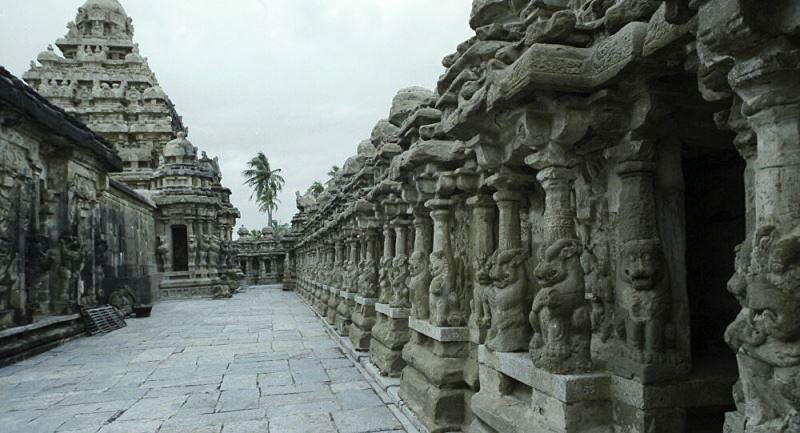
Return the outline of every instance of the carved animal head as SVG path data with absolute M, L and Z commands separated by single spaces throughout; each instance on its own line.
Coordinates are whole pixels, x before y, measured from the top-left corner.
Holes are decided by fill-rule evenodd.
M 431 272 L 434 276 L 438 276 L 444 274 L 448 271 L 448 266 L 447 259 L 443 251 L 438 251 L 430 254 L 430 266 Z
M 619 276 L 622 281 L 634 289 L 639 291 L 652 290 L 656 288 L 664 276 L 664 260 L 663 251 L 659 239 L 645 239 L 643 240 L 634 240 L 626 242 L 623 247 L 620 255 L 621 259 L 619 266 Z
M 522 248 L 501 251 L 496 254 L 494 263 L 491 269 L 491 277 L 496 287 L 501 288 L 509 287 L 517 283 L 525 278 L 525 271 L 524 266 L 527 256 Z
M 414 252 L 411 256 L 409 260 L 409 265 L 411 269 L 412 274 L 417 275 L 427 270 L 429 265 L 428 260 L 428 255 L 422 252 Z
M 491 284 L 491 271 L 492 265 L 495 260 L 495 254 L 490 256 L 485 254 L 475 258 L 475 262 L 474 266 L 475 272 L 475 279 L 477 283 L 485 286 Z
M 397 270 L 405 270 L 407 265 L 409 261 L 408 257 L 404 255 L 397 255 L 399 256 L 395 257 L 392 263 L 392 267 Z
M 544 256 L 536 268 L 534 274 L 541 287 L 551 287 L 565 280 L 568 276 L 570 272 L 574 270 L 574 266 L 570 266 L 570 262 L 580 266 L 579 259 L 583 248 L 579 240 L 573 239 L 562 239 L 554 242 L 545 250 Z
M 758 247 L 753 251 L 752 272 L 747 288 L 747 306 L 752 312 L 752 323 L 756 329 L 762 330 L 771 337 L 784 342 L 792 342 L 800 339 L 800 227 L 795 228 L 785 235 L 781 235 L 777 229 L 767 227 L 758 231 L 756 239 Z
M 736 247 L 735 272 L 728 281 L 727 286 L 728 291 L 736 297 L 743 306 L 746 301 L 747 287 L 750 268 L 749 263 L 751 259 L 751 253 L 752 249 L 749 241 L 746 241 Z

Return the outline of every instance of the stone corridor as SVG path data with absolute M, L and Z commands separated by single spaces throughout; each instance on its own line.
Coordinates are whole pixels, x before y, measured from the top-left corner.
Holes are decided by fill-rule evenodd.
M 326 433 L 405 432 L 392 407 L 379 397 L 353 362 L 347 358 L 326 332 L 323 324 L 294 293 L 281 291 L 279 286 L 251 287 L 229 300 L 215 301 L 204 299 L 165 302 L 155 305 L 151 319 L 128 319 L 128 327 L 103 336 L 79 338 L 49 352 L 0 370 L 0 431 L 8 433 L 243 433 L 247 432 L 272 433 Z

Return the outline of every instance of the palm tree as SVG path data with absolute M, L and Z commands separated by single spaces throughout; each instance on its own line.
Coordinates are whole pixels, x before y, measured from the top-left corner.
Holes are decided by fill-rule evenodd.
M 310 186 L 309 190 L 312 194 L 315 197 L 317 197 L 323 192 L 325 188 L 320 181 L 316 181 Z
M 290 224 L 286 223 L 282 223 L 277 220 L 273 220 L 273 221 L 270 227 L 272 227 L 275 238 L 280 238 L 284 236 L 290 232 L 291 228 Z
M 282 169 L 277 169 L 273 170 L 268 159 L 263 152 L 259 152 L 256 157 L 250 160 L 247 165 L 247 169 L 242 172 L 245 179 L 245 184 L 253 189 L 250 199 L 254 199 L 259 206 L 259 211 L 267 213 L 268 217 L 268 224 L 272 226 L 273 214 L 277 209 L 280 202 L 277 196 L 284 186 L 285 182 L 280 173 Z

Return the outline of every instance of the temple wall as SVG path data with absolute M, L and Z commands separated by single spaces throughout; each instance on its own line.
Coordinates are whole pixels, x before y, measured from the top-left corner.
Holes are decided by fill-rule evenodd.
M 0 232 L 3 239 L 2 287 L 3 291 L 0 308 L 3 312 L 2 327 L 30 323 L 44 316 L 76 313 L 78 306 L 94 306 L 107 295 L 102 290 L 103 277 L 96 260 L 102 256 L 103 246 L 96 232 L 101 211 L 101 199 L 108 187 L 108 171 L 115 169 L 113 163 L 101 156 L 108 152 L 97 138 L 85 132 L 84 141 L 70 141 L 77 126 L 69 121 L 54 121 L 42 103 L 33 99 L 26 100 L 24 85 L 10 80 L 3 89 L 4 98 L 11 94 L 24 95 L 14 101 L 20 106 L 3 105 L 2 117 L 16 120 L 3 128 L 0 137 L 0 171 L 2 175 L 2 217 L 0 221 Z M 101 149 L 96 154 L 92 149 Z
M 318 196 L 298 194 L 290 267 L 298 293 L 358 351 L 365 352 L 382 376 L 399 377 L 398 395 L 424 428 L 432 432 L 465 430 L 475 433 L 571 432 L 678 433 L 692 432 L 759 433 L 800 430 L 797 351 L 800 344 L 798 268 L 798 180 L 800 103 L 795 9 L 786 2 L 761 9 L 740 1 L 543 2 L 475 0 L 470 23 L 476 33 L 442 61 L 446 69 L 434 91 L 414 87 L 399 91 L 389 112 Z
M 103 273 L 103 290 L 109 294 L 118 289 L 126 286 L 130 288 L 139 304 L 153 304 L 157 299 L 157 286 L 160 278 L 156 268 L 155 249 L 155 206 L 146 199 L 123 185 L 112 180 L 109 190 L 104 193 L 100 206 L 100 219 L 97 229 L 98 235 L 102 237 L 107 248 L 101 256 L 105 258 L 99 266 Z

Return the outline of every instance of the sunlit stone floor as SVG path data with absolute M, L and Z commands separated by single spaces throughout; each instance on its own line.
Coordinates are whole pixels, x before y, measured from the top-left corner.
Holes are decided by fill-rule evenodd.
M 100 433 L 240 433 L 249 432 L 294 433 L 298 432 L 323 433 L 404 432 L 399 421 L 364 379 L 361 373 L 329 337 L 320 321 L 294 293 L 281 291 L 279 286 L 252 287 L 228 300 L 221 301 L 204 299 L 163 302 L 156 305 L 150 318 L 128 320 L 128 327 L 103 336 L 81 338 L 34 358 L 0 370 L 0 431 L 10 433 L 64 432 Z

